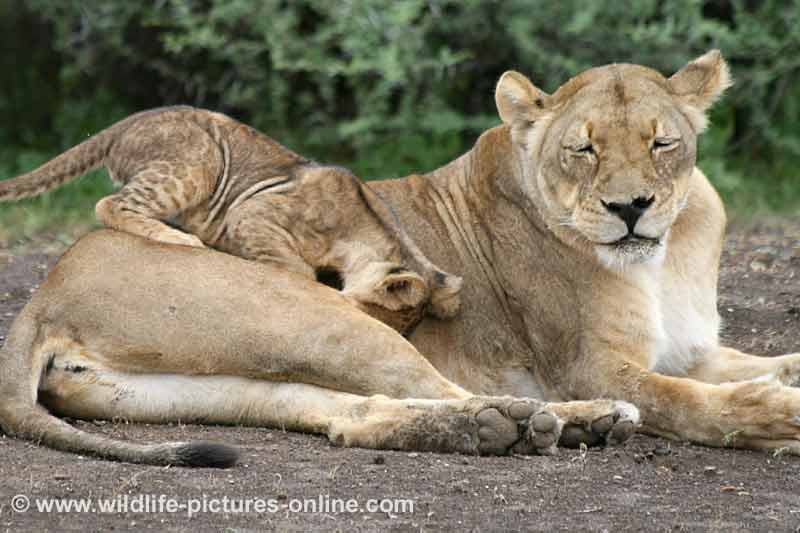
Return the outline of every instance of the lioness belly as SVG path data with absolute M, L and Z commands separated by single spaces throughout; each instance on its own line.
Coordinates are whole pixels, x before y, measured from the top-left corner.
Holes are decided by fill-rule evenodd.
M 60 356 L 51 362 L 40 384 L 39 396 L 42 403 L 57 415 L 86 419 L 115 419 L 147 423 L 168 423 L 173 422 L 278 427 L 300 431 L 323 432 L 332 413 L 323 408 L 327 405 L 337 405 L 341 408 L 357 402 L 358 397 L 328 391 L 318 387 L 295 383 L 281 383 L 230 376 L 191 376 L 175 374 L 131 374 L 100 367 L 91 368 L 78 365 L 73 357 Z

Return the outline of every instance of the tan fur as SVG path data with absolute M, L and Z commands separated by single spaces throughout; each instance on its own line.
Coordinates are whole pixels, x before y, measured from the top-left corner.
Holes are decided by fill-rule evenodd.
M 374 183 L 374 190 L 393 207 L 398 223 L 431 261 L 465 277 L 461 314 L 449 321 L 423 320 L 407 339 L 352 306 L 346 296 L 278 266 L 247 261 L 207 250 L 171 246 L 108 230 L 86 236 L 65 255 L 14 324 L 0 357 L 0 424 L 8 432 L 64 449 L 119 459 L 186 464 L 186 445 L 135 445 L 78 432 L 36 406 L 40 401 L 55 413 L 78 417 L 116 417 L 152 422 L 180 420 L 267 425 L 322 433 L 342 445 L 482 453 L 551 452 L 557 440 L 564 445 L 624 440 L 640 417 L 645 431 L 706 444 L 800 453 L 800 389 L 800 353 L 767 360 L 718 346 L 716 279 L 726 217 L 719 196 L 694 164 L 700 115 L 730 82 L 719 52 L 710 52 L 669 79 L 648 68 L 617 64 L 586 71 L 547 96 L 520 74 L 505 74 L 497 88 L 497 103 L 504 125 L 486 132 L 469 153 L 433 173 Z
M 151 110 L 128 117 L 26 175 L 0 182 L 0 202 L 41 194 L 103 164 L 114 179 L 123 185 L 120 191 L 97 202 L 96 213 L 105 226 L 167 243 L 201 247 L 205 245 L 248 259 L 276 264 L 313 279 L 321 269 L 340 275 L 344 291 L 355 305 L 407 335 L 426 311 L 441 318 L 453 317 L 458 312 L 461 279 L 442 272 L 425 257 L 397 224 L 389 204 L 345 169 L 320 165 L 301 157 L 257 131 L 222 114 L 184 106 Z

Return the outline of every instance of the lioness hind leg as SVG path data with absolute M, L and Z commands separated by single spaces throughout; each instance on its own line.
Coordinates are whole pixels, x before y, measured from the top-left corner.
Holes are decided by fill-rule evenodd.
M 69 366 L 54 363 L 41 386 L 41 401 L 55 413 L 76 418 L 120 419 L 147 423 L 190 422 L 259 426 L 326 434 L 336 445 L 386 449 L 449 452 L 473 454 L 537 453 L 545 454 L 554 452 L 563 423 L 539 401 L 526 399 L 475 397 L 463 400 L 439 400 L 391 399 L 381 395 L 366 397 L 304 384 L 279 383 L 226 376 L 149 375 L 129 374 Z
M 555 451 L 562 427 L 562 420 L 546 409 L 543 401 L 505 397 L 474 397 L 464 400 L 396 400 L 381 396 L 369 397 L 348 412 L 333 419 L 328 432 L 329 438 L 338 445 L 385 449 L 456 452 L 470 454 L 502 455 L 508 453 L 551 454 Z

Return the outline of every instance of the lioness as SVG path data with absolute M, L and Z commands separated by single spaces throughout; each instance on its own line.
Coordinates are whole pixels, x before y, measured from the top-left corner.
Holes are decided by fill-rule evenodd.
M 800 453 L 800 390 L 790 387 L 800 376 L 800 354 L 764 359 L 719 346 L 715 283 L 726 216 L 721 201 L 704 175 L 695 167 L 696 137 L 706 124 L 704 113 L 731 82 L 720 52 L 710 51 L 669 78 L 642 66 L 617 64 L 585 71 L 548 96 L 515 71 L 504 74 L 497 85 L 496 102 L 504 124 L 483 134 L 471 151 L 438 171 L 374 184 L 397 210 L 402 225 L 435 263 L 465 276 L 462 313 L 451 321 L 424 320 L 407 340 L 354 307 L 338 292 L 291 272 L 207 250 L 163 244 L 108 230 L 88 235 L 68 251 L 15 322 L 0 356 L 0 423 L 5 431 L 59 448 L 130 461 L 226 466 L 235 458 L 229 448 L 207 444 L 132 444 L 78 431 L 47 412 L 85 418 L 121 417 L 136 422 L 194 421 L 267 425 L 325 433 L 334 443 L 370 447 L 492 453 L 552 451 L 554 445 L 624 440 L 640 419 L 645 432 L 707 444 Z M 194 273 L 192 285 L 182 279 L 186 270 Z
M 272 263 L 340 289 L 354 305 L 407 335 L 426 311 L 440 318 L 452 317 L 458 310 L 461 279 L 437 269 L 397 224 L 390 205 L 346 169 L 320 165 L 298 155 L 258 131 L 222 114 L 183 105 L 140 112 L 120 121 L 25 175 L 0 181 L 0 202 L 40 195 L 102 165 L 123 188 L 96 204 L 97 218 L 108 227 L 168 243 L 202 247 L 206 245 L 248 259 Z

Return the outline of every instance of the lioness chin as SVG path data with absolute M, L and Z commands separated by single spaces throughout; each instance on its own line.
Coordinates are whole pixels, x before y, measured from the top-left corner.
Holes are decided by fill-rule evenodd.
M 350 304 L 342 294 L 279 266 L 252 262 L 208 250 L 164 244 L 107 230 L 88 235 L 67 252 L 16 321 L 0 356 L 0 424 L 6 432 L 58 448 L 122 460 L 156 463 L 227 466 L 236 458 L 229 448 L 202 443 L 133 444 L 78 431 L 53 415 L 154 422 L 183 421 L 260 425 L 323 433 L 338 445 L 477 453 L 551 453 L 557 445 L 613 443 L 626 439 L 639 423 L 646 432 L 712 445 L 800 453 L 800 390 L 791 387 L 800 377 L 800 354 L 764 359 L 719 346 L 715 285 L 726 216 L 718 195 L 696 165 L 696 137 L 706 125 L 705 112 L 731 82 L 720 52 L 711 51 L 668 78 L 643 66 L 619 64 L 587 70 L 548 95 L 517 72 L 506 73 L 497 85 L 496 102 L 503 124 L 483 134 L 469 153 L 430 174 L 374 183 L 375 190 L 395 208 L 401 225 L 434 263 L 464 276 L 462 313 L 451 321 L 423 320 L 407 339 Z

